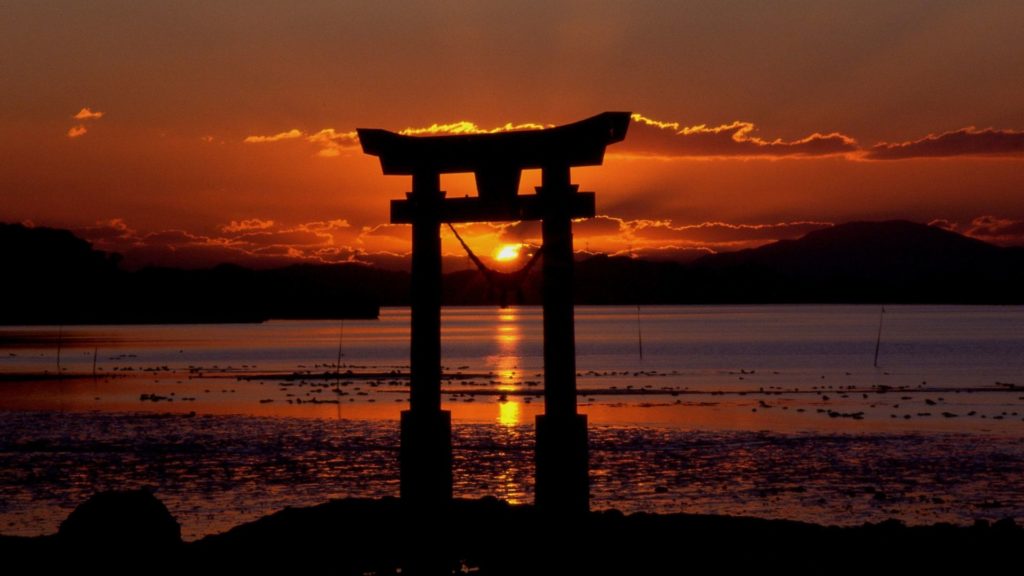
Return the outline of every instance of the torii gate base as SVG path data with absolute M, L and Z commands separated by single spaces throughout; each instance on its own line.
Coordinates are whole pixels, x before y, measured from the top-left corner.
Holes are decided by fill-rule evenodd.
M 570 177 L 571 167 L 601 165 L 606 145 L 624 139 L 631 114 L 612 111 L 572 125 L 545 130 L 462 136 L 412 137 L 379 130 L 358 130 L 364 152 L 380 156 L 384 173 L 412 175 L 413 187 L 406 200 L 392 201 L 391 222 L 413 224 L 410 409 L 401 414 L 401 501 L 411 510 L 438 512 L 450 503 L 452 496 L 451 412 L 441 410 L 441 259 L 440 226 L 442 222 L 542 220 L 543 255 L 544 413 L 536 418 L 536 506 L 546 512 L 569 516 L 589 510 L 587 417 L 577 413 L 573 293 L 573 254 L 572 219 L 595 216 L 593 193 L 579 192 Z M 440 173 L 475 172 L 479 197 L 448 200 L 440 189 Z M 523 168 L 541 168 L 542 182 L 535 195 L 517 195 L 520 175 Z

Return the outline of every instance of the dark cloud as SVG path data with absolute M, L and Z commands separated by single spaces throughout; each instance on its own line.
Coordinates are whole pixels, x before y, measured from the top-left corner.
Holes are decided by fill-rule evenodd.
M 620 218 L 603 215 L 598 215 L 593 218 L 576 220 L 573 224 L 573 234 L 579 238 L 588 238 L 604 236 L 618 236 L 624 233 L 624 221 Z M 539 242 L 542 237 L 541 223 L 537 221 L 521 221 L 506 225 L 502 228 L 501 240 L 507 242 Z
M 356 258 L 359 261 L 367 263 L 383 269 L 407 271 L 411 270 L 411 254 L 407 253 L 379 252 L 374 253 L 359 253 Z
M 812 231 L 832 226 L 831 222 L 805 221 L 784 222 L 765 224 L 734 224 L 723 222 L 706 222 L 697 224 L 677 225 L 670 220 L 624 219 L 608 215 L 599 215 L 595 218 L 576 221 L 573 228 L 577 248 L 587 252 L 598 252 L 614 254 L 632 254 L 655 259 L 683 260 L 692 259 L 693 255 L 688 251 L 697 251 L 701 254 L 712 251 L 734 250 L 762 245 L 776 240 L 798 238 Z M 540 225 L 534 222 L 517 222 L 507 227 L 502 237 L 506 241 L 540 241 Z
M 327 244 L 331 241 L 331 236 L 323 236 L 313 232 L 302 230 L 285 230 L 281 231 L 248 233 L 240 235 L 231 239 L 233 243 L 260 245 L 270 245 L 285 244 L 295 246 L 317 246 Z
M 614 236 L 622 234 L 625 230 L 624 221 L 619 218 L 603 215 L 599 215 L 593 218 L 582 220 L 575 222 L 573 226 L 574 233 L 584 236 Z
M 120 220 L 111 220 L 79 231 L 101 249 L 124 254 L 127 267 L 160 266 L 204 267 L 226 262 L 255 267 L 279 266 L 299 262 L 319 263 L 362 262 L 392 269 L 407 269 L 409 265 L 410 226 L 385 224 L 354 228 L 345 220 L 320 221 L 284 226 L 262 220 L 242 224 L 237 220 L 206 235 L 177 229 L 139 233 Z M 629 254 L 654 260 L 689 261 L 704 254 L 758 246 L 776 240 L 799 237 L 810 231 L 830 226 L 827 222 L 786 222 L 766 224 L 734 224 L 723 222 L 676 225 L 670 220 L 627 220 L 609 214 L 573 223 L 576 249 L 586 253 Z M 536 222 L 474 223 L 458 226 L 459 233 L 478 254 L 486 255 L 503 243 L 517 242 L 535 245 L 540 242 L 540 225 Z M 444 268 L 448 271 L 469 268 L 471 264 L 446 228 L 441 230 L 445 240 Z M 978 219 L 974 224 L 978 235 L 1005 223 Z
M 1004 245 L 1024 245 L 1024 221 L 1019 221 L 991 216 L 983 216 L 973 219 L 971 224 L 964 229 L 964 234 L 987 242 Z
M 162 244 L 141 244 L 130 247 L 123 252 L 126 268 L 139 268 L 153 266 L 195 268 L 206 268 L 225 263 L 229 263 L 258 268 L 273 267 L 295 262 L 294 258 L 268 257 L 227 246 L 199 244 L 195 245 L 173 246 Z
M 957 231 L 959 227 L 958 223 L 945 219 L 936 219 L 929 222 L 928 225 L 950 231 Z
M 361 237 L 382 237 L 406 241 L 410 241 L 411 237 L 411 226 L 407 224 L 381 224 L 374 226 L 367 226 L 363 228 L 360 234 Z
M 256 230 L 263 230 L 274 226 L 274 220 L 263 220 L 256 217 L 251 219 L 245 219 L 237 221 L 233 220 L 228 224 L 222 227 L 220 231 L 227 233 L 235 233 Z
M 669 221 L 635 220 L 627 222 L 627 226 L 631 231 L 633 238 L 654 241 L 689 241 L 704 244 L 728 244 L 758 242 L 762 243 L 770 241 L 800 237 L 809 232 L 831 226 L 829 222 L 802 221 L 765 224 L 733 224 L 722 222 L 708 222 L 692 225 L 675 226 Z
M 94 244 L 95 248 L 111 252 L 118 252 L 125 256 L 125 265 L 130 268 L 151 266 L 204 267 L 226 262 L 258 267 L 277 266 L 299 262 L 337 262 L 351 260 L 355 253 L 350 247 L 338 242 L 343 237 L 355 242 L 358 233 L 345 220 L 315 221 L 288 227 L 280 227 L 268 220 L 253 220 L 235 221 L 219 228 L 219 234 L 203 235 L 177 229 L 141 233 L 131 228 L 122 219 L 114 219 L 74 231 Z
M 520 242 L 538 239 L 542 237 L 541 224 L 539 221 L 518 221 L 505 226 L 502 232 L 502 240 L 508 242 Z
M 858 151 L 858 146 L 852 138 L 836 132 L 826 134 L 816 133 L 797 140 L 787 141 L 781 139 L 767 140 L 755 135 L 756 127 L 753 123 L 738 121 L 714 127 L 703 125 L 686 127 L 674 122 L 662 122 L 646 118 L 639 114 L 634 114 L 627 139 L 613 151 L 668 157 L 740 157 L 749 156 L 768 157 L 837 155 Z
M 683 263 L 690 262 L 708 254 L 716 253 L 711 248 L 705 247 L 677 246 L 660 246 L 658 247 L 645 247 L 637 249 L 619 251 L 612 254 L 614 256 L 629 256 L 648 260 L 664 262 L 678 262 Z
M 930 135 L 917 140 L 899 143 L 881 143 L 874 146 L 867 152 L 865 158 L 879 160 L 894 160 L 898 159 L 961 156 L 995 156 L 999 157 L 1024 155 L 1024 132 L 1019 131 L 990 129 L 978 130 L 972 126 L 958 130 L 937 135 Z
M 129 240 L 135 237 L 136 233 L 121 219 L 112 219 L 104 222 L 98 222 L 93 226 L 77 228 L 73 230 L 76 234 L 85 239 L 98 245 L 109 242 Z M 96 246 L 101 249 L 107 249 L 100 246 Z
M 168 230 L 147 234 L 138 238 L 137 243 L 147 245 L 160 245 L 169 246 L 192 245 L 205 245 L 213 243 L 209 237 L 195 235 L 182 230 Z

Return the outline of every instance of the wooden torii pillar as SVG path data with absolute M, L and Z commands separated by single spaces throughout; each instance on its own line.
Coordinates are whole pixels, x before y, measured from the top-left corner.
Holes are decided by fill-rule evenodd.
M 485 134 L 414 137 L 376 129 L 357 130 L 364 153 L 380 157 L 383 174 L 412 176 L 412 190 L 404 200 L 391 201 L 391 222 L 413 224 L 410 408 L 401 414 L 400 478 L 402 503 L 414 508 L 433 509 L 445 506 L 452 498 L 452 461 L 450 412 L 441 409 L 441 254 L 440 227 L 442 223 L 541 220 L 543 240 L 544 412 L 536 420 L 536 506 L 552 513 L 577 513 L 589 510 L 587 416 L 577 413 L 573 289 L 573 256 L 572 219 L 595 216 L 594 193 L 580 191 L 571 181 L 571 167 L 602 165 L 606 146 L 624 139 L 630 120 L 629 112 L 607 112 L 576 123 L 548 129 Z M 479 196 L 448 199 L 440 188 L 440 174 L 474 172 Z M 522 169 L 541 169 L 543 183 L 532 196 L 517 194 Z

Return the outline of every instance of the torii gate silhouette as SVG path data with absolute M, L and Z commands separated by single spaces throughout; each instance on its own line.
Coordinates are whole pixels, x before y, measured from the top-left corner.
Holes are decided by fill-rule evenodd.
M 606 146 L 624 140 L 632 114 L 628 112 L 607 112 L 579 122 L 548 129 L 484 134 L 417 137 L 376 129 L 357 129 L 364 153 L 379 157 L 384 175 L 411 175 L 412 189 L 404 200 L 391 201 L 391 223 L 412 223 L 411 373 L 409 409 L 401 413 L 400 483 L 402 504 L 418 509 L 437 509 L 452 501 L 451 413 L 441 409 L 441 223 L 542 220 L 543 257 L 544 413 L 536 418 L 536 506 L 552 513 L 577 513 L 589 510 L 587 416 L 577 413 L 573 289 L 573 256 L 572 219 L 595 217 L 595 198 L 592 192 L 581 192 L 571 182 L 571 167 L 602 165 Z M 474 172 L 479 196 L 448 199 L 440 188 L 440 174 Z M 543 181 L 536 194 L 518 195 L 522 169 L 541 169 Z

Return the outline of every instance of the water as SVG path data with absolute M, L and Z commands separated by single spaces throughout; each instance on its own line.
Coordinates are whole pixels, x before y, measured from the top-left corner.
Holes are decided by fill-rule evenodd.
M 598 307 L 577 309 L 577 360 L 581 410 L 591 419 L 593 506 L 632 510 L 743 514 L 843 525 L 897 518 L 913 524 L 1024 516 L 1024 346 L 1024 308 L 887 306 L 878 369 L 872 366 L 880 308 L 856 306 L 739 306 L 735 307 L 642 307 Z M 273 322 L 260 325 L 192 326 L 35 327 L 0 330 L 0 437 L 0 533 L 49 534 L 75 505 L 99 488 L 152 486 L 182 523 L 186 538 L 200 537 L 288 506 L 311 505 L 336 497 L 397 495 L 397 416 L 407 401 L 408 309 L 385 309 L 379 321 Z M 453 412 L 457 496 L 493 494 L 519 503 L 533 500 L 532 421 L 542 410 L 542 343 L 540 309 L 457 308 L 444 311 L 445 408 Z M 26 375 L 56 374 L 58 340 L 63 378 L 32 379 Z M 335 370 L 340 350 L 343 376 L 317 377 Z

